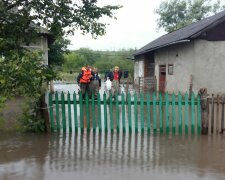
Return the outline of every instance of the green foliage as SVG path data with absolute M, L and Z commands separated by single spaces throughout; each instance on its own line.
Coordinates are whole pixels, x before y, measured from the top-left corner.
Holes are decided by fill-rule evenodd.
M 98 20 L 104 17 L 114 17 L 113 11 L 119 9 L 121 6 L 113 6 L 109 5 L 100 7 L 97 4 L 97 0 L 82 0 L 78 2 L 70 0 L 62 0 L 54 1 L 44 0 L 40 1 L 34 0 L 26 1 L 28 0 L 20 0 L 16 1 L 8 0 L 2 0 L 0 3 L 1 23 L 0 23 L 2 30 L 9 29 L 9 36 L 16 36 L 20 34 L 23 38 L 29 41 L 29 37 L 34 35 L 37 27 L 31 26 L 31 22 L 33 22 L 40 26 L 44 27 L 56 37 L 60 37 L 66 33 L 73 34 L 75 30 L 80 29 L 84 33 L 90 33 L 94 36 L 103 35 L 105 32 L 105 28 L 108 23 L 103 23 Z M 25 33 L 28 36 L 24 36 Z
M 25 52 L 16 54 L 15 50 L 11 52 L 13 52 L 11 56 L 8 56 L 1 59 L 0 74 L 0 81 L 1 83 L 0 90 L 2 98 L 0 99 L 2 100 L 19 95 L 21 96 L 28 97 L 33 101 L 33 104 L 38 104 L 41 95 L 46 91 L 46 87 L 42 86 L 51 80 L 56 78 L 57 75 L 50 66 L 43 65 L 42 54 L 34 51 L 33 52 L 27 51 L 23 51 Z M 23 118 L 23 121 L 21 121 L 21 126 L 23 130 L 38 132 L 44 130 L 43 128 L 44 126 L 43 121 L 40 117 L 33 113 L 27 113 L 25 110 Z M 38 107 L 31 104 L 28 105 L 29 110 L 34 112 L 40 110 L 35 107 Z M 1 100 L 0 105 L 3 103 L 5 102 Z
M 70 53 L 64 55 L 65 61 L 65 63 L 63 65 L 63 71 L 79 71 L 82 66 L 87 63 L 87 61 L 84 55 L 81 55 L 74 52 L 72 52 Z
M 37 115 L 37 110 L 36 105 L 37 107 L 37 102 L 31 99 L 27 101 L 25 107 L 24 105 L 23 113 L 22 117 L 19 120 L 20 124 L 18 128 L 19 131 L 26 132 L 44 132 L 45 130 L 45 121 L 38 116 Z
M 100 7 L 97 4 L 97 0 L 92 1 L 82 0 L 78 2 L 69 0 L 52 1 L 46 0 L 39 1 L 33 0 L 29 1 L 25 0 L 14 1 L 10 0 L 2 0 L 0 3 L 0 12 L 1 16 L 0 21 L 0 54 L 7 57 L 11 50 L 15 50 L 17 51 L 22 49 L 21 45 L 32 43 L 39 38 L 41 33 L 48 34 L 49 52 L 49 65 L 62 65 L 64 59 L 63 54 L 68 51 L 66 49 L 69 41 L 62 37 L 66 34 L 73 34 L 75 30 L 80 29 L 84 33 L 91 33 L 95 37 L 105 34 L 105 29 L 107 24 L 100 20 L 101 18 L 106 17 L 113 18 L 114 16 L 113 12 L 122 6 L 113 6 L 109 5 Z M 88 61 L 91 58 L 87 58 Z
M 66 49 L 69 42 L 62 37 L 67 34 L 73 34 L 75 30 L 79 29 L 84 33 L 91 33 L 93 37 L 105 34 L 105 31 L 107 23 L 100 21 L 102 17 L 114 18 L 113 12 L 121 7 L 119 6 L 105 6 L 99 7 L 97 4 L 97 0 L 80 0 L 79 2 L 70 0 L 60 0 L 56 1 L 42 0 L 41 1 L 35 0 L 17 0 L 1 0 L 0 3 L 0 57 L 0 91 L 1 97 L 7 98 L 18 95 L 32 98 L 35 102 L 37 104 L 41 95 L 43 92 L 43 85 L 52 80 L 56 79 L 57 75 L 53 68 L 42 64 L 42 55 L 40 52 L 30 51 L 23 46 L 35 43 L 42 36 L 48 37 L 50 51 L 49 54 L 49 65 L 61 65 L 64 60 L 63 53 L 66 53 Z M 27 120 L 26 130 L 34 129 L 36 131 L 42 130 L 42 121 L 36 121 L 38 117 L 34 114 L 27 113 L 27 116 L 23 117 Z M 36 111 L 36 106 L 30 108 Z
M 5 97 L 0 96 L 0 129 L 3 127 L 4 123 L 4 121 L 2 117 L 2 111 L 4 107 L 6 99 Z
M 39 97 L 42 92 L 42 84 L 56 78 L 57 74 L 53 71 L 51 67 L 43 64 L 42 55 L 41 53 L 33 51 L 34 52 L 25 51 L 19 54 L 13 51 L 11 55 L 4 58 L 0 59 L 1 66 L 0 67 L 0 80 L 1 84 L 0 89 L 1 95 L 5 97 L 10 97 L 14 96 L 19 95 L 34 97 Z
M 158 27 L 163 29 L 168 32 L 171 32 L 183 27 L 193 22 L 195 22 L 207 17 L 220 11 L 225 9 L 225 7 L 221 5 L 221 0 L 217 0 L 217 2 L 214 2 L 210 0 L 166 0 L 161 2 L 160 6 L 154 11 L 160 16 L 158 20 Z
M 53 65 L 60 66 L 64 63 L 64 54 L 70 52 L 67 49 L 67 47 L 70 43 L 71 42 L 67 39 L 62 38 L 64 37 L 60 37 L 58 38 L 51 44 L 49 44 L 48 59 L 49 65 Z
M 76 51 L 73 51 L 65 55 L 65 62 L 63 65 L 63 71 L 68 73 L 68 72 L 72 71 L 73 72 L 80 72 L 81 68 L 84 64 L 88 64 L 91 66 L 97 67 L 99 72 L 103 73 L 106 71 L 112 70 L 115 66 L 119 66 L 121 70 L 128 70 L 132 76 L 134 69 L 134 61 L 126 59 L 129 57 L 134 53 L 134 50 L 130 49 L 131 50 L 110 51 L 96 51 L 88 49 L 83 49 L 83 48 Z
M 4 106 L 6 99 L 5 97 L 0 96 L 0 114 L 2 110 L 2 109 Z

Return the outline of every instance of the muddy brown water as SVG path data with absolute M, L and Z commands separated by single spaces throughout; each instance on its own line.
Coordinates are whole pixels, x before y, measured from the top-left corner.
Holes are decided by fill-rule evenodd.
M 188 180 L 192 179 L 221 180 L 225 179 L 225 135 L 207 136 L 174 136 L 137 134 L 119 134 L 115 133 L 101 134 L 86 133 L 82 134 L 59 134 L 55 133 L 53 134 L 1 134 L 0 139 L 0 179 L 16 179 L 20 180 L 29 179 L 37 180 L 70 179 L 142 179 L 183 179 Z

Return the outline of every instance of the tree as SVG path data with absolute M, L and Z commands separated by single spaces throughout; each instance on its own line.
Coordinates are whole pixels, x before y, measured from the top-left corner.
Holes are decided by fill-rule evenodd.
M 63 65 L 63 70 L 64 72 L 75 71 L 80 72 L 81 68 L 82 66 L 83 68 L 84 64 L 87 64 L 87 59 L 85 58 L 86 57 L 80 54 L 75 53 L 77 52 L 72 52 L 64 55 L 65 61 L 65 63 Z
M 105 34 L 105 29 L 107 24 L 99 21 L 102 17 L 106 16 L 111 18 L 114 17 L 113 11 L 119 9 L 121 6 L 109 6 L 111 5 L 100 7 L 97 6 L 97 0 L 82 0 L 78 1 L 66 0 L 59 0 L 55 1 L 43 0 L 42 1 L 36 0 L 16 0 L 2 0 L 0 3 L 0 38 L 0 54 L 6 56 L 9 51 L 13 49 L 21 49 L 21 43 L 28 44 L 36 37 L 41 33 L 47 31 L 51 36 L 52 42 L 49 42 L 50 48 L 56 39 L 58 40 L 62 38 L 65 34 L 72 34 L 78 29 L 82 30 L 83 33 L 91 33 L 95 37 Z
M 40 52 L 32 52 L 20 45 L 31 43 L 42 34 L 47 32 L 50 37 L 51 35 L 50 48 L 50 64 L 62 64 L 62 58 L 61 53 L 64 52 L 68 42 L 64 39 L 64 35 L 73 34 L 78 28 L 84 33 L 90 33 L 94 37 L 105 34 L 105 31 L 107 23 L 100 21 L 102 17 L 107 16 L 105 17 L 113 18 L 114 16 L 113 12 L 121 7 L 119 6 L 112 6 L 110 5 L 99 7 L 96 0 L 80 0 L 76 1 L 70 0 L 0 0 L 0 64 L 0 95 L 1 93 L 0 104 L 7 98 L 12 96 L 19 95 L 28 96 L 36 99 L 38 104 L 42 96 L 41 85 L 57 77 L 51 66 L 46 66 L 42 65 L 42 57 Z M 40 107 L 37 103 L 34 107 Z
M 225 9 L 225 5 L 221 5 L 221 0 L 217 0 L 217 2 L 213 2 L 212 0 L 168 0 L 161 2 L 160 6 L 154 11 L 160 16 L 158 20 L 157 19 L 158 24 L 158 28 L 163 28 L 165 31 L 170 32 L 174 31 L 187 25 L 200 20 L 218 12 Z
M 96 52 L 96 51 L 94 52 L 93 50 L 86 48 L 79 48 L 81 49 L 74 51 L 78 54 L 84 56 L 87 61 L 86 63 L 90 64 L 88 65 L 92 65 L 98 60 L 99 60 L 100 56 L 101 55 Z
M 57 38 L 52 44 L 49 44 L 48 59 L 49 65 L 62 66 L 62 65 L 64 62 L 64 54 L 67 54 L 69 52 L 67 48 L 67 47 L 70 43 L 70 41 L 69 40 L 62 37 Z
M 24 49 L 20 44 L 28 44 L 38 37 L 40 33 L 46 32 L 51 36 L 50 49 L 50 64 L 62 64 L 62 52 L 65 52 L 65 49 L 69 42 L 62 38 L 67 34 L 73 34 L 78 29 L 82 30 L 83 33 L 91 33 L 95 37 L 104 34 L 107 23 L 100 22 L 100 19 L 105 16 L 112 18 L 114 17 L 113 11 L 119 9 L 121 6 L 111 6 L 109 5 L 101 7 L 97 6 L 97 0 L 82 0 L 78 1 L 66 0 L 59 0 L 55 1 L 43 0 L 42 1 L 36 0 L 2 0 L 0 3 L 0 50 L 0 54 L 4 59 L 4 63 L 16 66 L 18 59 L 12 57 L 16 56 L 18 58 L 22 61 L 23 55 L 28 53 L 28 49 Z M 4 77 L 5 74 L 1 72 L 0 77 L 2 77 L 1 81 L 11 77 Z M 11 89 L 7 89 L 2 86 L 1 91 L 12 92 Z M 18 73 L 17 80 L 22 79 Z M 46 76 L 43 73 L 42 76 Z

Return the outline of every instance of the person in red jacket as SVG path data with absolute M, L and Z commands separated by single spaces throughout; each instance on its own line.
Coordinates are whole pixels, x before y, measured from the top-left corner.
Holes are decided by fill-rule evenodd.
M 82 70 L 80 74 L 78 75 L 77 79 L 77 83 L 80 84 L 80 90 L 84 99 L 85 95 L 86 94 L 88 94 L 89 98 L 90 96 L 90 80 L 92 76 L 92 72 L 90 67 L 87 65 L 86 65 L 80 70 Z
M 119 94 L 119 92 L 120 80 L 122 76 L 122 72 L 120 71 L 118 66 L 115 66 L 113 71 L 112 71 L 109 73 L 108 74 L 106 77 L 110 77 L 109 78 L 112 82 L 112 88 L 111 92 L 113 97 L 116 97 L 114 96 Z

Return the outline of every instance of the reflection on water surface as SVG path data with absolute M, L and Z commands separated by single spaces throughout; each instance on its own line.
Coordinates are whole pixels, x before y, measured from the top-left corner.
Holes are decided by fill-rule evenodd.
M 162 179 L 225 179 L 225 137 L 219 135 L 214 137 L 202 136 L 194 136 L 184 137 L 176 136 L 172 137 L 141 134 L 135 135 L 110 133 L 106 134 L 85 134 L 44 134 L 40 135 L 34 134 L 25 134 L 21 135 L 15 134 L 2 134 L 0 138 L 0 179 L 72 179 L 76 179 L 80 178 L 85 179 L 147 179 L 151 178 Z

